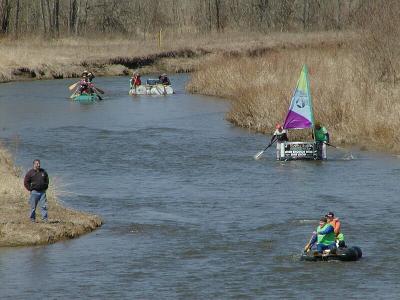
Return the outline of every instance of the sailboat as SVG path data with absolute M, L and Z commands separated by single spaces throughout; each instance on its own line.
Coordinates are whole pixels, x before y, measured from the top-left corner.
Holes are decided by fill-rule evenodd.
M 310 129 L 314 130 L 315 121 L 314 120 L 312 100 L 311 96 L 308 70 L 306 65 L 303 65 L 299 79 L 298 79 L 296 87 L 292 96 L 290 106 L 283 125 L 283 128 L 287 130 L 298 129 Z M 277 154 L 277 160 L 326 160 L 326 151 L 322 151 L 322 146 L 314 141 L 302 141 L 282 142 L 278 144 Z

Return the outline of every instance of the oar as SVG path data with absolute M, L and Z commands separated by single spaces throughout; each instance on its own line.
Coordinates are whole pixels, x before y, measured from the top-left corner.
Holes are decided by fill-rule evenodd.
M 103 91 L 98 88 L 93 86 L 92 88 L 95 93 L 97 94 L 101 93 L 99 94 L 104 94 L 104 91 Z
M 94 87 L 92 87 L 93 90 L 99 99 L 99 100 L 103 100 L 103 99 L 99 94 L 100 90 L 99 92 L 98 88 Z
M 327 143 L 326 142 L 327 145 L 336 149 L 343 150 L 347 152 L 348 152 L 350 151 L 342 147 L 331 145 L 333 144 Z
M 92 87 L 95 88 L 99 93 L 104 94 L 105 92 L 103 90 L 97 87 Z
M 326 145 L 327 145 L 334 148 L 338 149 L 342 149 L 329 143 L 326 143 Z
M 258 160 L 263 153 L 271 146 L 275 143 L 276 140 L 272 141 L 268 146 L 267 144 L 266 148 L 259 152 L 255 155 L 254 154 L 254 159 L 257 160 Z
M 344 151 L 346 156 L 349 156 L 349 159 L 353 159 L 353 155 L 351 154 L 351 150 L 346 149 L 342 147 L 335 146 L 329 143 L 326 143 L 327 145 L 336 149 Z
M 309 248 L 310 250 L 311 246 L 311 241 L 315 238 L 316 234 L 317 233 L 313 233 L 309 241 L 304 248 L 304 253 L 306 253 Z
M 69 86 L 68 88 L 70 91 L 74 90 L 79 82 L 79 81 Z

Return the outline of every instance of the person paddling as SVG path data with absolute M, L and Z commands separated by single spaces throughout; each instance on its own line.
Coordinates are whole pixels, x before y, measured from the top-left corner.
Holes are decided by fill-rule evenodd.
M 287 130 L 285 129 L 283 129 L 282 125 L 279 123 L 276 124 L 276 129 L 274 132 L 272 137 L 271 138 L 270 145 L 271 145 L 276 141 L 277 141 L 276 150 L 276 158 L 279 159 L 279 155 L 281 147 L 281 143 L 288 141 Z
M 132 77 L 130 82 L 131 84 L 131 88 L 135 88 L 136 91 L 136 87 L 140 86 L 142 84 L 141 82 L 141 78 L 140 73 L 136 72 L 135 72 Z
M 169 85 L 167 86 L 171 85 L 171 83 L 166 73 L 163 73 L 163 74 L 159 76 L 159 82 L 164 85 Z
M 94 72 L 89 72 L 87 75 L 88 81 L 91 83 L 95 77 L 96 76 L 92 73 Z
M 88 94 L 89 92 L 89 84 L 87 76 L 83 76 L 82 80 L 79 82 L 80 86 L 78 90 L 79 94 Z
M 327 219 L 328 223 L 332 225 L 334 227 L 334 231 L 336 238 L 338 246 L 339 247 L 345 247 L 345 242 L 343 233 L 341 233 L 341 223 L 338 217 L 335 218 L 335 216 L 333 212 L 328 212 L 325 216 Z
M 326 159 L 326 145 L 329 144 L 329 140 L 330 140 L 329 134 L 326 128 L 322 126 L 318 121 L 315 125 L 313 137 L 313 139 L 315 135 L 315 139 L 318 152 L 319 151 L 321 151 L 322 155 L 322 159 Z
M 327 222 L 327 218 L 326 217 L 322 217 L 319 222 L 319 225 L 316 230 L 313 234 L 310 240 L 307 244 L 304 249 L 305 252 L 309 251 L 316 242 L 317 245 L 317 251 L 322 254 L 325 250 L 331 250 L 336 249 L 336 245 L 334 229 L 332 225 Z

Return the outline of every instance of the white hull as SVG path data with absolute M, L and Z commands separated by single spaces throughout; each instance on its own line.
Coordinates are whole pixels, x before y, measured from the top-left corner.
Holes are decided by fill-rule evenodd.
M 138 86 L 135 88 L 131 88 L 129 92 L 129 95 L 169 95 L 174 93 L 173 87 L 169 86 L 165 86 L 160 84 L 156 85 L 144 85 Z
M 276 151 L 276 156 L 277 160 L 285 160 L 283 161 L 290 160 L 327 160 L 326 148 L 326 144 L 318 144 L 314 142 L 277 142 Z

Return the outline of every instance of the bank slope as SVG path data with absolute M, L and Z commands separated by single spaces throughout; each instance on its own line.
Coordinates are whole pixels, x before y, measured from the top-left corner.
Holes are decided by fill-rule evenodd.
M 11 157 L 4 147 L 0 145 L 0 247 L 23 246 L 41 245 L 54 243 L 61 240 L 71 239 L 92 231 L 102 225 L 102 221 L 99 216 L 93 215 L 63 207 L 58 201 L 53 186 L 48 190 L 49 222 L 45 223 L 40 221 L 33 223 L 29 221 L 29 209 L 28 200 L 29 194 L 23 186 L 23 179 L 21 171 L 15 167 L 14 163 Z

